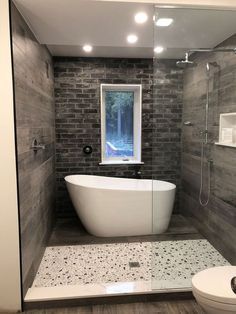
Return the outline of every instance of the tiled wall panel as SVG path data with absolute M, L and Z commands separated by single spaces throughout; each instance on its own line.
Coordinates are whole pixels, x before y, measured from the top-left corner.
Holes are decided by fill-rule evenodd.
M 55 200 L 55 118 L 54 95 L 53 69 L 52 58 L 46 47 L 39 44 L 16 8 L 12 4 L 12 16 L 14 77 L 16 120 L 17 143 L 19 190 L 21 237 L 21 247 L 23 274 L 23 289 L 25 294 L 28 288 L 31 284 L 41 259 L 51 227 Z M 45 145 L 45 150 L 41 150 L 36 153 L 31 149 L 31 145 L 34 138 Z
M 182 186 L 181 211 L 193 221 L 201 231 L 223 254 L 227 258 L 234 264 L 236 261 L 236 245 L 235 241 L 236 237 L 236 149 L 222 146 L 218 146 L 213 144 L 219 140 L 219 121 L 220 113 L 236 112 L 236 57 L 234 53 L 202 53 L 195 56 L 195 60 L 198 65 L 196 68 L 186 70 L 184 77 L 184 94 L 183 117 L 183 121 L 191 121 L 193 125 L 190 127 L 183 127 L 182 148 Z M 199 204 L 198 199 L 200 183 L 200 178 L 201 132 L 205 126 L 206 82 L 206 62 L 216 62 L 217 66 L 210 65 L 210 91 L 209 114 L 209 143 L 206 149 L 206 159 L 212 159 L 213 163 L 211 167 L 211 186 L 210 201 L 208 206 L 204 207 Z M 236 36 L 233 36 L 221 45 L 223 47 L 236 47 Z M 205 161 L 204 176 L 204 195 L 206 199 L 207 183 L 207 170 Z

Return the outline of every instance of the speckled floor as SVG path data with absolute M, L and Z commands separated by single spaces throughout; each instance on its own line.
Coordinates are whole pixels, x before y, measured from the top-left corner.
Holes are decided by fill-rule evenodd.
M 34 282 L 32 287 L 48 287 L 64 285 L 76 285 L 96 283 L 122 282 L 133 281 L 148 281 L 152 280 L 154 284 L 154 288 L 186 287 L 191 286 L 191 277 L 197 272 L 209 267 L 225 265 L 229 264 L 211 245 L 207 240 L 183 240 L 179 241 L 168 241 L 127 243 L 101 244 L 51 247 L 47 247 Z

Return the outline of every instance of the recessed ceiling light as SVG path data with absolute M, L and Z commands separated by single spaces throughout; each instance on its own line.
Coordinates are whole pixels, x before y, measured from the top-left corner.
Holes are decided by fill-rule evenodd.
M 160 18 L 156 21 L 155 25 L 156 23 L 156 26 L 163 27 L 167 27 L 173 23 L 173 19 L 171 18 Z
M 158 46 L 154 48 L 154 52 L 160 54 L 158 53 L 162 53 L 164 51 L 164 47 L 160 46 Z
M 90 45 L 87 44 L 83 46 L 83 50 L 88 53 L 92 51 L 93 47 Z
M 127 41 L 132 44 L 136 43 L 138 39 L 138 37 L 136 35 L 132 34 L 131 34 L 127 36 Z
M 144 12 L 138 12 L 135 16 L 135 22 L 139 24 L 142 24 L 146 22 L 148 18 L 147 14 Z

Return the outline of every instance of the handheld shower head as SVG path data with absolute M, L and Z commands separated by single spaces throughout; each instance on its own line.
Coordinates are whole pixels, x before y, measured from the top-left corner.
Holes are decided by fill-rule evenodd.
M 210 68 L 211 66 L 216 68 L 220 68 L 220 67 L 217 62 L 207 62 L 206 65 L 206 72 L 209 77 L 210 73 Z

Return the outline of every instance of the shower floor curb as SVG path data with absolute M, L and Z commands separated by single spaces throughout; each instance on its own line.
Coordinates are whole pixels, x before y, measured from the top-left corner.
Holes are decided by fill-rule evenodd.
M 125 282 L 105 283 L 97 284 L 75 285 L 48 287 L 33 287 L 28 290 L 24 300 L 24 308 L 28 310 L 38 308 L 56 307 L 79 305 L 106 303 L 119 303 L 143 301 L 152 299 L 154 300 L 166 298 L 168 299 L 177 298 L 192 298 L 192 289 L 188 287 L 184 288 L 159 289 L 153 290 L 153 281 L 137 281 L 135 282 Z
M 191 287 L 171 288 L 164 288 L 165 281 L 163 281 L 163 289 L 161 282 L 159 288 L 154 290 L 153 283 L 152 281 L 137 281 L 133 282 L 125 282 L 105 283 L 95 284 L 73 285 L 69 285 L 50 287 L 33 287 L 29 289 L 27 293 L 24 301 L 27 302 L 43 301 L 47 300 L 48 301 L 57 299 L 80 298 L 97 297 L 110 296 L 131 294 L 135 294 L 158 293 L 163 292 L 167 293 L 172 292 L 187 291 L 191 291 Z

